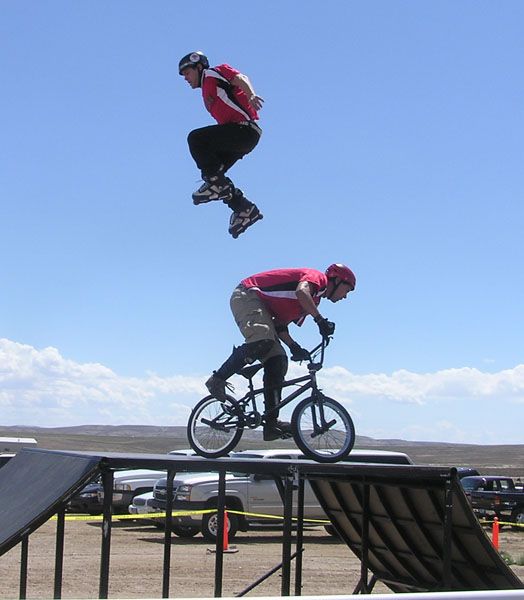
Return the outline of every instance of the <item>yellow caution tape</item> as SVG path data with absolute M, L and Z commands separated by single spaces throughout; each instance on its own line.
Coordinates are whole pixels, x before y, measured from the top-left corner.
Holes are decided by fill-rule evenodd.
M 154 513 L 128 514 L 118 515 L 112 515 L 112 517 L 118 520 L 133 520 L 161 518 L 166 518 L 166 512 L 156 512 Z M 227 514 L 235 514 L 253 517 L 279 520 L 281 521 L 285 518 L 282 516 L 259 513 L 252 513 L 227 509 Z M 99 522 L 103 520 L 103 515 L 65 515 L 65 521 L 82 521 Z M 172 517 L 209 514 L 217 512 L 216 508 L 211 509 L 190 511 L 180 511 L 172 512 Z M 305 523 L 329 524 L 330 520 L 316 519 L 304 519 Z M 49 520 L 57 520 L 56 514 Z M 299 519 L 292 516 L 293 522 Z
M 501 521 L 499 519 L 498 524 L 501 525 L 506 525 L 514 527 L 524 527 L 524 524 L 517 523 L 513 522 Z M 479 519 L 479 522 L 486 525 L 490 525 L 494 524 L 495 521 L 486 519 Z
M 227 514 L 236 514 L 249 516 L 262 518 L 283 520 L 284 518 L 283 516 L 271 515 L 258 513 L 254 513 L 238 511 L 227 509 Z M 332 522 L 328 520 L 318 519 L 309 519 L 303 518 L 304 522 L 312 523 L 327 524 Z M 299 519 L 296 517 L 292 517 L 293 522 Z
M 162 518 L 166 517 L 166 512 L 156 512 L 154 513 L 111 515 L 118 520 L 144 520 Z M 235 514 L 251 517 L 277 520 L 281 521 L 284 520 L 284 516 L 239 511 L 230 509 L 226 509 L 228 514 Z M 64 520 L 71 521 L 100 522 L 104 519 L 102 515 L 66 515 Z M 216 508 L 211 509 L 188 511 L 178 511 L 172 512 L 172 517 L 209 514 L 217 512 Z M 326 519 L 315 519 L 303 518 L 304 523 L 328 524 L 331 522 Z M 524 524 L 519 524 L 514 522 L 502 521 L 498 521 L 499 525 L 505 525 L 513 527 L 524 528 Z M 492 525 L 494 521 L 483 519 L 479 519 L 480 523 L 486 525 Z M 54 515 L 50 520 L 56 520 L 58 516 Z M 292 517 L 292 521 L 298 521 L 298 517 Z
M 156 512 L 154 513 L 128 514 L 116 515 L 112 514 L 112 518 L 119 520 L 133 520 L 142 519 L 163 518 L 167 517 L 165 512 Z M 103 515 L 66 515 L 64 520 L 71 521 L 90 521 L 95 522 L 103 520 Z M 180 516 L 184 516 L 200 514 L 212 513 L 216 512 L 216 509 L 206 509 L 208 510 L 188 511 L 179 511 L 171 513 L 173 517 Z M 57 520 L 57 516 L 55 515 L 49 520 Z

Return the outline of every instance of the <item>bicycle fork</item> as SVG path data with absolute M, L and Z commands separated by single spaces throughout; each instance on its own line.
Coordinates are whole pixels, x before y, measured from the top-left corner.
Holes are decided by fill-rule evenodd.
M 324 415 L 324 408 L 323 401 L 319 401 L 318 406 L 318 414 L 321 419 L 317 419 L 317 412 L 315 409 L 315 405 L 312 405 L 311 410 L 312 410 L 313 432 L 311 435 L 312 438 L 325 434 L 328 430 L 336 424 L 336 419 L 332 419 L 331 421 L 327 422 Z
M 313 427 L 313 431 L 310 437 L 314 438 L 324 434 L 337 423 L 335 418 L 328 422 L 325 420 L 324 407 L 324 403 L 322 393 L 318 390 L 316 378 L 316 373 L 312 373 L 312 381 L 311 381 L 315 403 L 312 403 L 311 408 Z M 318 405 L 318 413 L 316 408 Z

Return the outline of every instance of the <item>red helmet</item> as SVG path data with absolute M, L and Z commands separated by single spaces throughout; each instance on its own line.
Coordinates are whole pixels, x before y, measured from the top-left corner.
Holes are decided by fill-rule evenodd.
M 352 291 L 355 287 L 356 283 L 356 279 L 354 273 L 346 266 L 342 264 L 338 263 L 333 263 L 326 269 L 325 273 L 328 278 L 333 278 L 338 277 L 345 283 L 350 284 Z

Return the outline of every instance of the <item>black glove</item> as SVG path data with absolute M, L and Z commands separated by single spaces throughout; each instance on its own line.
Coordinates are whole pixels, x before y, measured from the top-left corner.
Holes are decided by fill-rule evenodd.
M 297 362 L 306 360 L 310 361 L 310 355 L 308 351 L 300 346 L 297 342 L 293 342 L 290 347 L 291 353 L 291 360 Z
M 335 328 L 335 323 L 328 320 L 320 316 L 314 319 L 318 326 L 320 334 L 324 338 L 330 337 L 334 334 Z

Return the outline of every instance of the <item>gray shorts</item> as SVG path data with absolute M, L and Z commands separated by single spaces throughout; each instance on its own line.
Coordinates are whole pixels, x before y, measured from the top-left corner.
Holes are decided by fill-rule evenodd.
M 263 362 L 274 356 L 286 354 L 277 334 L 274 323 L 273 318 L 254 289 L 249 289 L 240 284 L 233 292 L 230 301 L 230 307 L 236 322 L 247 343 L 263 340 L 271 340 L 274 342 L 273 346 L 266 356 L 263 357 Z

